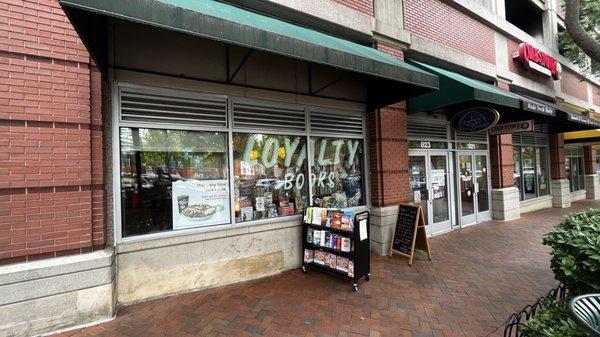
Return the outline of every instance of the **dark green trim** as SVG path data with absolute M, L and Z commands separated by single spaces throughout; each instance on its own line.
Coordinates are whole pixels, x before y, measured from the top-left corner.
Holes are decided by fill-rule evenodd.
M 438 89 L 438 80 L 436 76 L 374 49 L 273 18 L 227 4 L 211 0 L 60 0 L 61 7 L 74 8 L 99 14 L 178 31 L 223 42 L 265 51 L 298 59 L 323 64 L 350 71 L 396 82 L 404 83 L 428 89 Z

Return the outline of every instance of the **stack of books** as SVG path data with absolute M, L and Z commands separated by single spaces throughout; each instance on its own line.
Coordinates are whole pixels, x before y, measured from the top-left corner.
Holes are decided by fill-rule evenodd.
M 317 264 L 345 273 L 350 277 L 354 277 L 354 265 L 353 260 L 348 258 L 336 255 L 336 254 L 327 252 L 320 250 L 304 249 L 304 263 L 313 263 Z
M 304 223 L 320 226 L 329 227 L 336 229 L 350 231 L 354 231 L 354 220 L 355 212 L 352 210 L 329 210 L 325 208 L 313 207 L 308 207 L 305 213 Z
M 338 250 L 344 252 L 349 252 L 353 251 L 353 240 L 350 238 L 341 234 L 333 233 L 327 230 L 320 230 L 309 228 L 307 230 L 307 242 L 316 246 L 325 247 Z

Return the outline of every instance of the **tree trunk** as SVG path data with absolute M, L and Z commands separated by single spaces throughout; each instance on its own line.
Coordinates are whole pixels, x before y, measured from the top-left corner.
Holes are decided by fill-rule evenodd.
M 581 0 L 565 0 L 566 12 L 565 24 L 568 33 L 573 40 L 575 44 L 579 46 L 587 55 L 596 61 L 600 62 L 600 42 L 594 39 L 592 35 L 585 31 L 580 22 Z

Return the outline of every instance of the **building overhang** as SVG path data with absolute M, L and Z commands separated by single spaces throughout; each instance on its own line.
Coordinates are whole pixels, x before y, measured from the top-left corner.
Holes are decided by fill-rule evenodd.
M 348 72 L 361 74 L 367 76 L 367 104 L 370 110 L 391 104 L 438 89 L 438 80 L 437 76 L 370 47 L 346 40 L 228 4 L 212 0 L 197 1 L 187 0 L 59 0 L 60 4 L 76 29 L 98 67 L 104 72 L 108 67 L 108 38 L 109 20 L 120 19 L 157 27 L 216 41 L 271 53 L 308 62 L 325 65 L 344 70 Z

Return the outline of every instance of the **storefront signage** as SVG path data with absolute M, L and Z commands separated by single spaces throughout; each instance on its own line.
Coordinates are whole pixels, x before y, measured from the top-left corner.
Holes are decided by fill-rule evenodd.
M 600 121 L 580 115 L 571 113 L 569 113 L 567 118 L 571 121 L 574 121 L 579 123 L 588 125 L 600 128 Z
M 485 107 L 479 107 L 475 108 L 471 108 L 460 111 L 451 119 L 451 124 L 454 129 L 461 132 L 471 133 L 484 131 L 495 125 L 499 119 L 499 112 L 493 109 Z
M 488 130 L 490 135 L 509 134 L 523 132 L 530 132 L 534 131 L 534 120 L 528 120 L 524 121 L 514 122 L 510 123 L 498 124 Z
M 534 112 L 551 116 L 555 116 L 555 109 L 547 105 L 531 101 L 524 101 L 523 108 L 523 110 Z
M 561 67 L 560 63 L 554 58 L 527 43 L 521 43 L 517 51 L 514 53 L 513 58 L 519 60 L 526 68 L 534 70 L 551 77 L 555 80 L 560 80 Z
M 191 179 L 172 182 L 172 198 L 173 230 L 221 224 L 225 224 L 230 222 L 229 199 L 229 183 L 227 179 L 211 180 L 199 180 Z

